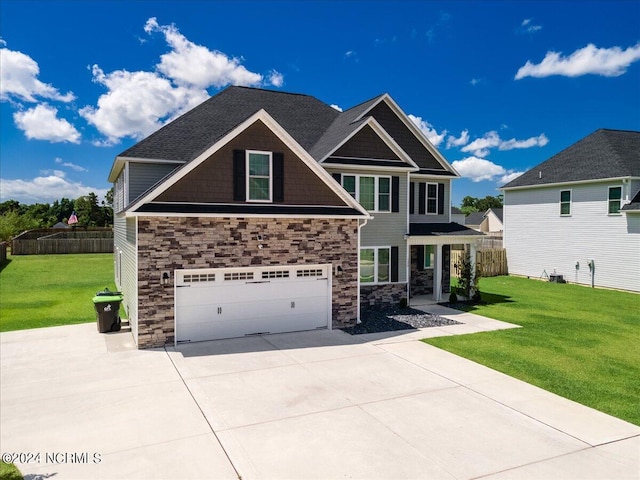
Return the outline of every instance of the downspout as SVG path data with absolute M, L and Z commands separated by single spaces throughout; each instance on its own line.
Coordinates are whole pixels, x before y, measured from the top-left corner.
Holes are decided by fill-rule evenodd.
M 361 224 L 359 219 L 358 222 L 358 240 L 357 263 L 357 313 L 356 324 L 361 324 L 360 311 L 361 302 L 360 287 L 360 276 L 359 272 L 360 262 L 361 238 L 361 229 L 367 224 L 369 219 L 365 218 L 363 223 Z

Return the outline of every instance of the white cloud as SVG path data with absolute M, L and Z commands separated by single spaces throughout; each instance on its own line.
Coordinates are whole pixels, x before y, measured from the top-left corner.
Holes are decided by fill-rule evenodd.
M 58 157 L 55 158 L 55 163 L 60 165 L 64 167 L 66 167 L 78 172 L 86 172 L 89 170 L 86 168 L 70 162 L 64 162 L 62 158 Z
M 444 139 L 447 133 L 447 130 L 444 130 L 439 134 L 434 127 L 428 122 L 420 117 L 409 114 L 408 116 L 411 121 L 421 130 L 432 144 L 437 147 Z
M 542 147 L 548 144 L 549 140 L 544 133 L 536 137 L 531 137 L 524 140 L 518 140 L 514 138 L 509 140 L 502 140 L 496 131 L 489 131 L 482 137 L 477 139 L 461 148 L 461 152 L 471 153 L 477 157 L 485 157 L 490 153 L 490 149 L 497 148 L 503 151 L 515 149 L 520 149 L 536 147 Z
M 100 96 L 96 106 L 85 106 L 79 113 L 106 138 L 92 141 L 95 146 L 111 146 L 122 138 L 129 137 L 140 140 L 168 122 L 201 103 L 209 97 L 207 87 L 219 88 L 229 85 L 260 86 L 271 85 L 278 87 L 284 85 L 284 75 L 273 69 L 266 76 L 250 71 L 241 64 L 241 59 L 230 57 L 221 52 L 191 42 L 173 25 L 160 25 L 154 17 L 145 22 L 144 31 L 148 34 L 161 33 L 170 48 L 170 52 L 162 54 L 154 72 L 118 70 L 106 74 L 97 64 L 91 68 L 93 81 L 104 86 L 108 92 Z
M 269 74 L 267 78 L 268 79 L 268 83 L 276 87 L 282 87 L 284 83 L 284 75 L 279 72 L 275 70 L 272 70 Z
M 482 79 L 478 78 L 472 78 L 469 83 L 473 86 L 475 86 L 481 83 L 482 83 Z
M 106 87 L 108 92 L 99 97 L 97 107 L 87 106 L 80 110 L 81 115 L 107 137 L 107 142 L 97 142 L 96 145 L 113 145 L 121 138 L 128 137 L 140 139 L 148 135 L 162 126 L 163 122 L 180 113 L 192 108 L 208 98 L 207 92 L 202 89 L 173 86 L 169 80 L 151 72 L 118 70 L 107 74 L 97 65 L 92 66 L 93 81 Z
M 29 56 L 19 51 L 13 51 L 6 48 L 0 48 L 0 100 L 8 100 L 14 97 L 24 101 L 33 102 L 37 102 L 39 97 L 64 102 L 72 102 L 75 98 L 74 94 L 70 92 L 62 94 L 52 85 L 41 82 L 38 78 L 40 71 L 38 63 Z M 4 46 L 7 43 L 3 41 L 0 45 Z
M 465 146 L 469 141 L 469 131 L 466 129 L 461 132 L 461 136 L 457 138 L 450 135 L 447 139 L 446 148 Z
M 80 133 L 65 119 L 61 119 L 57 117 L 58 110 L 54 107 L 50 106 L 45 103 L 24 111 L 15 112 L 13 116 L 16 126 L 23 131 L 28 139 L 47 140 L 53 143 L 65 142 L 76 143 L 80 143 Z
M 203 89 L 213 86 L 218 88 L 228 85 L 257 86 L 262 84 L 264 80 L 263 75 L 248 70 L 242 65 L 240 59 L 230 57 L 218 50 L 210 50 L 204 46 L 198 45 L 190 41 L 173 25 L 159 25 L 156 18 L 150 18 L 146 23 L 144 28 L 146 33 L 161 32 L 164 36 L 166 41 L 172 50 L 168 53 L 161 55 L 161 61 L 156 67 L 158 71 L 180 84 L 192 85 L 198 88 Z M 283 76 L 276 71 L 277 76 L 268 78 L 271 83 L 275 77 L 275 82 L 282 84 Z M 275 83 L 270 84 L 280 86 Z
M 504 184 L 522 174 L 524 172 L 516 172 L 512 170 L 508 170 L 503 167 L 485 159 L 473 156 L 452 162 L 452 166 L 464 177 L 470 179 L 474 182 L 498 180 L 499 184 Z
M 505 150 L 520 149 L 536 147 L 536 146 L 541 147 L 547 145 L 549 141 L 544 133 L 536 137 L 531 137 L 525 140 L 520 140 L 512 139 L 505 141 L 501 141 L 499 146 L 499 150 Z
M 11 199 L 17 200 L 24 203 L 45 202 L 51 202 L 62 197 L 74 199 L 87 194 L 93 191 L 99 198 L 103 198 L 107 192 L 107 189 L 96 188 L 87 186 L 67 179 L 62 171 L 55 170 L 50 172 L 44 172 L 38 177 L 29 180 L 0 178 L 0 201 Z
M 625 73 L 628 67 L 634 62 L 640 60 L 640 42 L 624 50 L 617 46 L 610 48 L 597 48 L 594 44 L 589 44 L 585 47 L 577 50 L 567 57 L 563 57 L 561 53 L 549 51 L 539 64 L 534 64 L 530 61 L 520 68 L 514 78 L 518 80 L 527 77 L 541 78 L 553 75 L 560 75 L 570 77 L 575 77 L 590 74 L 594 74 L 609 77 L 619 76 Z
M 336 110 L 340 112 L 343 112 L 343 109 L 339 106 L 335 104 L 331 104 L 330 106 Z
M 533 19 L 526 19 L 522 21 L 521 27 L 523 32 L 526 33 L 534 33 L 542 29 L 543 27 L 539 25 L 535 25 L 531 23 Z

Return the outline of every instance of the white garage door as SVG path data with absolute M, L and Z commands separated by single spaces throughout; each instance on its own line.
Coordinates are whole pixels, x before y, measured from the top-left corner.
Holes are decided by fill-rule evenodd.
M 250 335 L 308 330 L 330 327 L 331 298 L 330 277 L 331 265 L 306 265 L 300 266 L 182 270 L 176 271 L 176 296 L 175 315 L 176 343 L 240 337 Z

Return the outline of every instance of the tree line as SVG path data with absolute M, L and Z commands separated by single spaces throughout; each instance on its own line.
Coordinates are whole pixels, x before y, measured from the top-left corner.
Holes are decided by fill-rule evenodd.
M 55 200 L 52 204 L 46 203 L 24 204 L 14 200 L 10 200 L 0 203 L 0 241 L 6 241 L 27 230 L 42 228 L 50 228 L 60 222 L 66 223 L 74 211 L 78 220 L 77 227 L 108 227 L 113 225 L 113 188 L 106 193 L 105 200 L 100 201 L 95 193 L 91 192 L 87 195 L 79 197 L 73 200 L 66 198 Z
M 475 212 L 485 212 L 490 208 L 503 208 L 503 195 L 501 194 L 497 196 L 487 196 L 483 199 L 470 196 L 464 196 L 460 209 L 465 215 Z

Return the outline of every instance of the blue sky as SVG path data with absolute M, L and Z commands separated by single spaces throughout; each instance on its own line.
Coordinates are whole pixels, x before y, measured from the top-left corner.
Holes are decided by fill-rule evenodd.
M 15 199 L 25 203 L 49 202 L 64 196 L 72 199 L 91 191 L 103 195 L 110 186 L 106 179 L 115 156 L 174 117 L 233 83 L 308 94 L 344 110 L 387 91 L 464 177 L 454 183 L 453 205 L 458 205 L 464 196 L 498 195 L 497 187 L 599 128 L 640 130 L 640 1 L 576 2 L 508 2 L 346 1 L 342 2 L 92 1 L 0 1 L 0 200 Z

